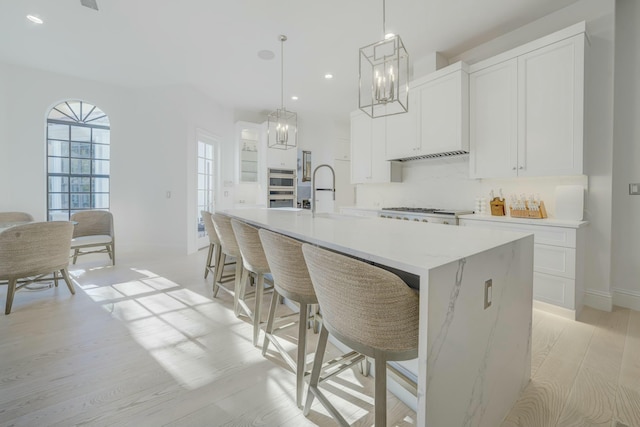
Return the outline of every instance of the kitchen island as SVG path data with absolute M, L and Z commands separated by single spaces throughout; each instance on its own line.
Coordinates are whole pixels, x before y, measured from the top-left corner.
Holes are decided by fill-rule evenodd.
M 531 355 L 533 261 L 533 235 L 527 234 L 383 219 L 372 217 L 357 217 L 317 213 L 314 219 L 309 211 L 266 209 L 237 209 L 222 212 L 256 226 L 269 229 L 309 243 L 365 260 L 395 272 L 420 293 L 419 355 L 415 374 L 418 380 L 417 409 L 417 425 L 431 427 L 456 426 L 498 427 L 530 379 Z

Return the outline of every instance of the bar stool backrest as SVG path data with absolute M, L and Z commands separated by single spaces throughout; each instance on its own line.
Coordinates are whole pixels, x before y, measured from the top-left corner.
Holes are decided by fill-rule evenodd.
M 418 347 L 418 327 L 419 299 L 417 294 L 395 274 L 380 268 L 355 259 L 307 244 L 303 244 L 302 249 L 323 316 L 323 322 L 328 331 L 345 344 L 366 356 L 377 357 L 380 353 L 384 354 L 386 360 L 405 360 L 417 357 Z
M 240 257 L 241 255 L 237 241 L 231 225 L 231 217 L 217 213 L 213 213 L 211 217 L 213 224 L 221 243 L 222 251 L 227 255 L 235 257 Z
M 200 212 L 201 214 L 205 228 L 205 230 L 208 236 L 210 244 L 218 245 L 220 244 L 220 240 L 218 236 L 211 218 L 212 213 L 204 210 Z
M 236 219 L 232 219 L 231 224 L 241 253 L 244 266 L 247 270 L 256 273 L 269 273 L 270 271 L 268 262 L 258 233 L 258 229 Z
M 260 229 L 259 233 L 271 271 L 274 278 L 274 285 L 278 293 L 283 296 L 294 301 L 309 304 L 317 304 L 318 302 L 311 280 L 302 251 L 302 243 L 296 240 L 274 232 L 264 229 Z

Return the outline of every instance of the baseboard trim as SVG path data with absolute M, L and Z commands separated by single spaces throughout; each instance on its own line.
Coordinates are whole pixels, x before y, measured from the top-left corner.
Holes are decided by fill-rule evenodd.
M 596 309 L 604 311 L 611 312 L 613 307 L 613 299 L 611 293 L 595 290 L 585 290 L 583 304 Z
M 576 311 L 548 303 L 536 300 L 533 300 L 533 308 L 571 320 L 576 320 L 577 315 Z
M 614 305 L 630 309 L 637 311 L 640 311 L 640 292 L 636 291 L 624 290 L 626 289 L 613 288 L 613 303 Z

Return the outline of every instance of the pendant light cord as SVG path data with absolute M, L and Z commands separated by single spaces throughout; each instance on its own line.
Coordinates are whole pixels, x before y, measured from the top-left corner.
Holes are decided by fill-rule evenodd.
M 281 109 L 284 110 L 284 64 L 284 51 L 283 47 L 284 43 L 287 39 L 286 36 L 282 35 L 280 36 L 281 46 Z
M 385 0 L 383 0 L 383 15 L 382 13 L 383 19 L 383 35 L 382 40 L 385 40 L 386 36 L 386 9 Z

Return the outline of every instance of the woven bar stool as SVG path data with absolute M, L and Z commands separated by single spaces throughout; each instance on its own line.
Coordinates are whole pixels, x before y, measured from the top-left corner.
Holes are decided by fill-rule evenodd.
M 309 245 L 304 243 L 302 250 L 323 314 L 323 319 L 303 414 L 308 414 L 315 395 L 322 404 L 341 425 L 346 426 L 347 422 L 328 400 L 318 387 L 321 365 L 329 333 L 345 345 L 375 361 L 375 426 L 380 427 L 386 426 L 386 386 L 387 362 L 413 359 L 418 356 L 418 327 L 419 297 L 399 277 L 385 270 L 355 259 Z M 395 375 L 403 375 L 396 370 Z M 405 382 L 413 382 L 405 377 Z
M 211 271 L 215 275 L 215 270 L 216 266 L 221 265 L 222 270 L 226 265 L 234 265 L 236 261 L 220 264 L 223 253 L 221 249 L 221 244 L 211 218 L 212 213 L 202 209 L 201 215 L 209 241 L 208 253 L 205 267 L 204 278 L 206 279 Z M 226 277 L 232 277 L 232 275 L 223 276 L 222 281 L 224 281 Z
M 271 302 L 262 350 L 262 354 L 266 355 L 270 341 L 274 345 L 285 361 L 296 374 L 296 404 L 301 408 L 303 393 L 304 377 L 306 373 L 306 336 L 309 308 L 318 303 L 304 259 L 302 252 L 302 243 L 277 233 L 262 229 L 258 231 L 274 278 L 274 291 Z M 274 324 L 277 302 L 280 296 L 299 304 L 299 314 L 297 356 L 295 362 L 275 337 Z
M 235 257 L 236 261 L 234 286 L 233 289 L 226 287 L 223 278 L 223 268 L 216 269 L 213 290 L 213 297 L 215 298 L 219 290 L 222 289 L 234 297 L 234 312 L 236 316 L 240 316 L 240 305 L 239 303 L 241 291 L 241 279 L 243 267 L 242 256 L 232 228 L 230 217 L 216 213 L 212 213 L 211 218 L 216 232 L 221 244 L 221 257 L 220 264 L 224 264 L 227 256 Z M 250 312 L 245 314 L 250 316 Z
M 253 346 L 257 345 L 258 341 L 262 316 L 261 310 L 264 288 L 265 278 L 268 283 L 273 283 L 270 273 L 270 268 L 258 233 L 258 229 L 236 219 L 232 219 L 231 222 L 242 257 L 243 269 L 241 280 L 241 295 L 243 298 L 246 294 L 246 284 L 250 275 L 253 275 L 255 282 L 255 301 L 253 313 L 241 298 L 238 303 L 243 306 L 245 312 L 250 313 L 249 317 L 253 319 Z

